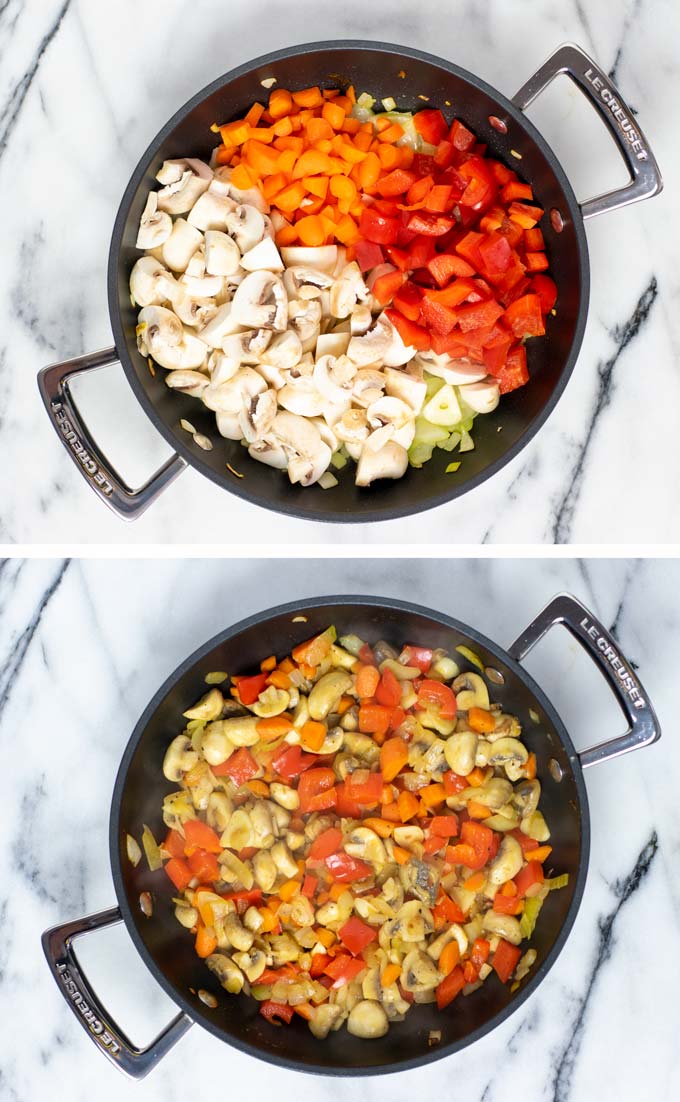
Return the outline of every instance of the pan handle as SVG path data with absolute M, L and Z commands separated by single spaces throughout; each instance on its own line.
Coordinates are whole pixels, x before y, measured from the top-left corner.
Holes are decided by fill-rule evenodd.
M 622 187 L 589 200 L 580 205 L 584 220 L 660 193 L 663 187 L 663 181 L 657 164 L 645 136 L 616 88 L 595 62 L 579 47 L 573 44 L 564 44 L 558 48 L 512 97 L 512 102 L 523 112 L 559 73 L 567 75 L 587 97 L 608 128 L 630 173 L 630 182 Z
M 144 1078 L 178 1041 L 194 1022 L 186 1014 L 180 1013 L 170 1023 L 145 1049 L 133 1045 L 107 1012 L 93 990 L 81 969 L 73 949 L 73 941 L 86 933 L 107 927 L 123 920 L 118 906 L 110 909 L 48 929 L 42 936 L 43 949 L 54 978 L 77 1019 L 99 1048 L 115 1066 L 132 1078 L 138 1080 Z
M 519 663 L 552 626 L 562 624 L 590 656 L 608 682 L 629 724 L 625 734 L 614 739 L 594 746 L 578 754 L 582 768 L 652 744 L 660 738 L 661 732 L 657 718 L 645 691 L 630 664 L 622 655 L 611 635 L 586 607 L 569 594 L 558 594 L 538 615 L 508 649 L 509 655 Z
M 139 489 L 131 489 L 104 456 L 93 439 L 75 404 L 69 388 L 69 380 L 78 375 L 118 362 L 117 350 L 113 347 L 48 366 L 40 371 L 38 377 L 39 390 L 52 424 L 69 454 L 96 493 L 120 519 L 130 521 L 139 517 L 170 483 L 184 470 L 186 463 L 179 455 L 174 455 Z

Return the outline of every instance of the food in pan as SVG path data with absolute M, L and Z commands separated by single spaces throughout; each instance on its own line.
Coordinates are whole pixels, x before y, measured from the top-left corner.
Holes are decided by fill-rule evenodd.
M 269 656 L 256 674 L 233 678 L 227 693 L 227 674 L 209 675 L 210 691 L 184 713 L 187 728 L 170 742 L 163 761 L 164 777 L 176 787 L 163 798 L 162 816 L 169 833 L 159 847 L 148 827 L 141 840 L 152 870 L 163 870 L 174 886 L 176 919 L 194 936 L 196 950 L 227 992 L 251 994 L 268 1020 L 288 1023 L 297 1012 L 319 1039 L 344 1025 L 358 1037 L 380 1037 L 415 1004 L 436 1002 L 442 1011 L 460 994 L 471 994 L 494 973 L 502 983 L 518 983 L 533 965 L 537 953 L 521 944 L 531 937 L 544 897 L 567 882 L 567 876 L 547 877 L 544 867 L 551 854 L 549 829 L 541 812 L 535 755 L 523 744 L 519 721 L 493 702 L 477 656 L 462 646 L 456 656 L 474 668 L 462 672 L 452 657 L 421 642 L 398 651 L 383 641 L 371 646 L 352 634 L 338 640 L 332 626 L 279 661 Z M 135 863 L 142 856 L 137 842 L 128 836 L 128 855 Z
M 334 486 L 336 470 L 355 460 L 357 486 L 403 475 L 409 465 L 421 467 L 438 447 L 450 452 L 471 450 L 474 417 L 495 410 L 501 396 L 528 382 L 524 340 L 545 334 L 545 318 L 557 301 L 539 225 L 543 212 L 517 173 L 494 158 L 458 118 L 449 125 L 440 110 L 396 111 L 394 101 L 383 101 L 384 112 L 374 113 L 375 101 L 365 93 L 356 100 L 351 86 L 344 95 L 334 89 L 272 90 L 267 107 L 255 103 L 244 118 L 214 128 L 222 138 L 210 165 L 192 158 L 164 161 L 142 214 L 136 246 L 146 251 L 133 267 L 129 284 L 134 305 L 140 306 L 137 333 L 139 351 L 167 371 L 167 385 L 195 397 L 215 413 L 219 434 L 242 442 L 252 457 L 287 472 L 292 483 Z M 211 447 L 211 441 L 186 422 L 200 446 Z

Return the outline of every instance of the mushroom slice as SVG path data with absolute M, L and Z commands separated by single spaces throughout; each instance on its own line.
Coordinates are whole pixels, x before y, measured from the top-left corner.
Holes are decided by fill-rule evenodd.
M 355 336 L 362 335 L 368 331 L 372 324 L 373 320 L 372 314 L 369 306 L 365 304 L 358 304 L 352 312 L 350 318 L 350 330 L 351 336 Z
M 320 334 L 316 340 L 316 357 L 320 358 L 326 355 L 338 357 L 342 356 L 346 354 L 350 339 L 350 334 L 345 332 L 332 332 L 334 333 Z
M 257 365 L 271 342 L 272 334 L 271 330 L 261 329 L 257 330 L 250 330 L 230 335 L 224 338 L 222 345 L 222 349 L 226 356 L 238 363 Z
M 176 160 L 168 160 L 164 161 L 155 178 L 163 186 L 179 182 L 187 168 L 186 160 L 181 159 Z
M 239 413 L 229 413 L 220 411 L 216 413 L 216 423 L 220 435 L 227 439 L 238 441 L 242 440 L 242 433 Z
M 478 382 L 474 382 L 463 385 L 459 388 L 459 396 L 475 411 L 482 414 L 490 413 L 498 406 L 500 396 L 499 385 L 494 378 L 487 378 Z
M 165 379 L 166 385 L 173 389 L 177 389 L 193 397 L 200 397 L 203 392 L 209 384 L 209 380 L 205 375 L 198 371 L 189 369 L 177 369 L 169 372 Z
M 180 179 L 165 186 L 157 192 L 159 209 L 173 215 L 183 214 L 191 210 L 199 198 L 208 188 L 212 174 L 210 169 L 205 166 L 210 176 L 198 175 L 189 169 L 184 171 Z
M 358 366 L 367 366 L 371 364 L 382 363 L 390 345 L 390 336 L 384 326 L 377 324 L 361 336 L 352 336 L 348 345 L 347 354 Z
M 383 358 L 383 363 L 387 366 L 395 367 L 403 365 L 412 359 L 416 353 L 416 349 L 412 346 L 406 346 L 399 333 L 384 313 L 378 319 L 378 324 L 385 329 L 389 339 L 388 349 Z
M 248 271 L 266 270 L 273 271 L 282 271 L 284 266 L 275 243 L 270 236 L 265 236 L 255 246 L 244 253 L 241 259 L 241 266 Z
M 282 247 L 281 252 L 282 258 L 287 268 L 298 266 L 313 268 L 326 273 L 332 274 L 338 259 L 338 247 L 334 245 L 313 247 L 293 246 Z
M 279 390 L 277 395 L 279 404 L 286 410 L 301 417 L 311 417 L 323 415 L 329 400 L 322 395 L 309 376 L 302 376 L 296 379 L 291 379 Z
M 165 266 L 158 260 L 151 256 L 143 256 L 138 259 L 133 267 L 130 277 L 130 290 L 136 304 L 142 307 L 160 304 L 170 298 L 169 291 L 173 290 L 174 279 Z
M 206 274 L 205 251 L 204 245 L 200 245 L 190 259 L 185 270 L 185 274 L 194 278 L 203 278 Z
M 406 403 L 395 397 L 383 397 L 369 406 L 367 410 L 367 419 L 370 426 L 377 429 L 390 427 L 391 431 L 390 438 L 407 450 L 411 445 L 415 435 L 415 419 L 413 411 Z
M 180 284 L 185 293 L 194 298 L 199 298 L 215 300 L 220 296 L 224 288 L 224 277 L 215 275 L 193 276 L 188 276 L 185 272 L 180 278 Z M 212 304 L 217 309 L 217 304 L 213 301 Z
M 339 440 L 345 443 L 363 444 L 369 434 L 369 427 L 365 411 L 360 409 L 350 409 L 333 426 L 335 434 Z
M 212 319 L 199 332 L 200 337 L 212 348 L 221 348 L 224 338 L 239 331 L 240 325 L 233 312 L 233 302 L 226 302 L 221 305 Z
M 180 348 L 183 340 L 184 331 L 180 320 L 172 311 L 160 306 L 149 306 L 143 308 L 139 314 L 136 328 L 138 349 L 142 355 L 152 355 L 164 367 L 162 360 L 158 358 L 157 354 L 172 350 L 173 353 Z M 170 365 L 171 369 L 181 365 L 177 362 Z
M 285 451 L 282 446 L 276 443 L 272 442 L 268 438 L 251 444 L 248 450 L 250 456 L 255 459 L 277 469 L 285 470 L 288 465 L 288 458 Z
M 169 214 L 158 209 L 158 192 L 150 191 L 141 217 L 136 242 L 137 249 L 150 249 L 162 245 L 169 237 L 172 231 L 172 220 Z
M 485 681 L 479 674 L 472 672 L 464 672 L 456 677 L 452 683 L 452 688 L 457 698 L 457 703 L 459 711 L 467 711 L 472 707 L 476 707 L 489 710 L 489 698 L 488 691 Z
M 184 272 L 191 258 L 203 241 L 203 237 L 199 230 L 192 226 L 183 218 L 177 218 L 173 224 L 171 233 L 163 245 L 162 254 L 165 264 L 174 271 Z
M 485 378 L 487 373 L 484 365 L 473 364 L 465 358 L 453 359 L 446 354 L 439 355 L 431 351 L 418 353 L 417 362 L 430 374 L 442 378 L 446 382 L 452 385 L 462 385 L 478 382 Z
M 405 368 L 401 369 L 389 367 L 384 368 L 385 390 L 388 396 L 397 398 L 408 405 L 416 415 L 421 411 L 426 395 L 427 385 L 423 377 L 422 369 L 415 365 L 415 361 L 411 361 Z
M 341 403 L 351 396 L 354 379 L 357 373 L 357 366 L 345 355 L 338 357 L 330 355 L 325 355 L 316 360 L 313 372 L 313 381 L 320 393 L 333 403 Z
M 202 396 L 205 405 L 217 412 L 239 414 L 248 401 L 267 389 L 265 381 L 252 367 L 243 367 L 231 379 L 217 385 L 212 383 L 204 392 Z
M 212 230 L 218 230 L 222 231 L 226 228 L 228 217 L 233 208 L 233 200 L 212 191 L 208 190 L 198 198 L 188 217 L 189 223 L 203 231 Z
M 396 479 L 402 477 L 406 471 L 408 464 L 408 454 L 405 448 L 391 440 L 377 451 L 363 446 L 359 460 L 355 480 L 357 486 L 363 487 L 368 486 L 377 479 L 388 478 Z
M 317 428 L 323 441 L 330 447 L 332 453 L 338 450 L 339 445 L 339 441 L 333 428 L 321 417 L 316 417 L 311 420 Z
M 233 275 L 238 271 L 240 263 L 240 252 L 236 243 L 230 236 L 218 229 L 206 229 L 205 238 L 205 269 L 209 274 L 222 276 Z
M 374 367 L 360 369 L 353 380 L 352 395 L 355 403 L 365 408 L 382 397 L 385 381 L 385 377 L 381 371 Z
M 182 293 L 173 297 L 173 309 L 184 324 L 194 327 L 205 327 L 217 312 L 218 308 L 211 302 L 193 298 L 188 293 Z
M 277 413 L 277 399 L 276 392 L 270 389 L 257 394 L 252 397 L 245 402 L 239 414 L 239 423 L 241 427 L 243 437 L 250 445 L 261 439 L 270 431 Z
M 264 328 L 282 331 L 286 329 L 288 300 L 284 285 L 280 278 L 267 271 L 257 271 L 249 274 L 238 287 L 231 304 L 233 320 L 244 327 L 253 328 Z
M 324 289 L 330 288 L 333 283 L 332 278 L 326 273 L 312 267 L 300 266 L 294 266 L 286 269 L 283 279 L 288 296 L 292 299 L 307 299 L 318 298 Z
M 357 263 L 353 262 L 345 266 L 339 278 L 334 281 L 330 291 L 330 304 L 331 314 L 337 318 L 347 318 L 355 308 L 358 302 L 363 302 L 368 296 L 369 290 L 364 281 Z
M 288 306 L 288 314 L 289 324 L 301 340 L 303 352 L 312 351 L 317 347 L 321 320 L 321 305 L 318 299 L 289 299 Z
M 222 189 L 239 204 L 254 206 L 263 215 L 268 212 L 268 205 L 259 189 L 255 187 L 248 189 L 238 189 L 231 184 L 232 169 L 228 166 L 221 166 L 215 170 L 212 186 L 215 190 Z
M 316 482 L 328 467 L 331 457 L 331 449 L 324 443 L 316 426 L 305 418 L 286 411 L 277 413 L 270 436 L 286 450 L 289 455 L 288 471 L 291 482 L 307 486 Z
M 260 365 L 265 364 L 283 370 L 288 370 L 298 364 L 302 355 L 302 345 L 299 336 L 290 329 L 275 335 L 263 352 Z
M 234 238 L 242 254 L 246 254 L 262 241 L 265 235 L 265 226 L 263 213 L 253 205 L 242 203 L 231 210 L 225 222 L 230 235 Z

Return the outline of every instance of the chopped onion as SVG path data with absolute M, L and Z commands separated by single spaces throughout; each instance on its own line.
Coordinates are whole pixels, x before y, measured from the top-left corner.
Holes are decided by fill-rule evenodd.
M 209 685 L 217 685 L 222 683 L 228 679 L 228 673 L 221 671 L 214 671 L 207 674 L 204 679 L 205 683 Z
M 162 867 L 162 861 L 159 847 L 149 827 L 145 823 L 142 835 L 142 843 L 144 851 L 149 867 L 150 871 L 156 871 Z
M 126 836 L 126 849 L 128 858 L 133 867 L 137 867 L 142 855 L 140 847 L 132 835 L 128 834 Z
M 322 474 L 318 480 L 319 486 L 323 489 L 329 489 L 338 485 L 338 479 L 328 470 Z
M 481 660 L 477 654 L 465 645 L 460 645 L 455 648 L 458 653 L 459 653 L 474 665 L 483 673 L 484 671 L 484 666 Z

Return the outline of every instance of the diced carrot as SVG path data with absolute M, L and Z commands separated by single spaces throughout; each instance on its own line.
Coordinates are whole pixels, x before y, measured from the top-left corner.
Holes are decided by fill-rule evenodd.
M 427 810 L 439 804 L 443 802 L 446 797 L 446 792 L 443 783 L 434 783 L 423 787 L 419 791 L 419 795 Z
M 356 675 L 356 689 L 358 696 L 362 699 L 369 699 L 374 696 L 380 680 L 380 673 L 376 667 L 369 665 L 361 665 Z M 333 181 L 331 181 L 331 189 L 332 191 Z
M 408 863 L 413 858 L 413 854 L 409 850 L 397 845 L 393 845 L 393 855 L 396 862 L 401 865 Z
M 478 707 L 473 706 L 468 711 L 468 724 L 471 729 L 478 733 L 486 733 L 494 731 L 496 724 L 494 716 L 488 710 Z
M 274 144 L 277 149 L 288 152 L 292 151 L 297 158 L 303 152 L 304 148 L 304 142 L 302 138 L 294 136 L 284 136 L 277 138 Z
M 388 171 L 392 170 L 401 164 L 401 152 L 399 148 L 387 143 L 383 143 L 379 145 L 378 154 L 382 167 Z
M 264 111 L 264 108 L 259 102 L 254 102 L 243 119 L 252 127 L 257 127 Z
M 341 129 L 345 121 L 345 112 L 342 106 L 333 101 L 327 101 L 322 108 L 322 118 L 327 121 L 330 126 L 336 131 Z
M 548 845 L 544 845 L 532 850 L 525 851 L 524 856 L 527 861 L 537 861 L 542 863 L 549 857 L 552 852 L 552 847 Z
M 408 746 L 404 739 L 396 736 L 387 740 L 381 748 L 380 757 L 381 772 L 385 781 L 390 783 L 408 762 Z
M 237 120 L 219 127 L 222 140 L 225 144 L 240 145 L 248 139 L 250 131 L 250 125 L 244 120 Z
M 402 822 L 406 822 L 417 814 L 420 808 L 420 803 L 416 796 L 410 792 L 404 789 L 399 795 L 397 802 L 397 806 Z
M 293 108 L 293 99 L 290 92 L 282 88 L 272 89 L 269 99 L 268 108 L 270 114 L 273 119 L 278 119 L 286 115 L 290 114 Z
M 316 175 L 314 176 L 306 176 L 302 178 L 302 182 L 307 191 L 325 201 L 328 190 L 329 184 L 329 178 L 322 175 Z
M 536 753 L 530 753 L 526 764 L 524 770 L 526 777 L 531 780 L 535 779 L 537 764 Z
M 314 932 L 317 940 L 326 948 L 330 948 L 336 940 L 336 936 L 331 930 L 321 927 L 315 927 Z
M 343 893 L 347 889 L 347 885 L 340 882 L 335 882 L 329 890 L 329 895 L 331 900 L 336 901 Z
M 374 817 L 370 817 L 362 820 L 362 825 L 372 830 L 382 838 L 388 837 L 392 835 L 395 825 L 384 819 Z
M 195 950 L 198 956 L 202 958 L 206 958 L 212 954 L 217 947 L 217 938 L 212 927 L 201 925 L 198 929 L 195 944 Z
M 300 730 L 301 739 L 306 747 L 311 750 L 316 751 L 320 749 L 327 735 L 327 729 L 325 724 L 321 722 L 313 720 L 308 720 Z
M 278 247 L 284 247 L 294 244 L 298 241 L 297 232 L 294 226 L 286 224 L 276 233 L 275 242 Z
M 342 132 L 354 135 L 354 134 L 358 133 L 360 126 L 359 120 L 347 115 L 344 120 L 342 127 Z
M 485 771 L 478 767 L 476 767 L 464 778 L 467 782 L 468 786 L 479 787 L 485 782 Z
M 380 981 L 383 988 L 387 988 L 397 982 L 401 974 L 401 965 L 394 963 L 389 963 L 383 970 Z
M 279 899 L 283 902 L 289 902 L 293 897 L 299 893 L 300 887 L 300 882 L 294 878 L 285 882 L 281 886 L 278 890 Z
M 380 176 L 381 170 L 381 161 L 375 153 L 369 152 L 359 166 L 359 171 L 360 185 L 363 190 L 368 190 L 374 188 Z
M 255 181 L 245 164 L 241 163 L 235 167 L 231 175 L 231 184 L 235 187 L 241 190 L 246 190 L 252 187 Z
M 291 685 L 290 678 L 286 672 L 285 673 L 280 665 L 278 668 L 272 671 L 268 679 L 268 683 L 278 688 L 287 690 Z
M 297 106 L 303 108 L 313 108 L 321 106 L 324 101 L 319 87 L 315 86 L 292 93 L 292 99 Z
M 296 182 L 285 188 L 272 198 L 272 204 L 283 211 L 290 212 L 294 212 L 299 209 L 300 203 L 305 194 L 304 187 L 301 182 Z
M 283 118 L 277 119 L 272 128 L 276 138 L 280 138 L 288 136 L 292 134 L 293 130 L 292 122 L 289 116 L 284 116 Z
M 260 779 L 256 779 L 246 782 L 247 786 L 253 793 L 255 795 L 266 799 L 269 798 L 270 792 L 269 785 Z
M 460 961 L 460 951 L 458 943 L 454 938 L 445 945 L 438 959 L 438 967 L 440 972 L 444 975 L 449 975 Z
M 466 891 L 475 892 L 479 892 L 484 886 L 486 878 L 483 872 L 479 871 L 475 873 L 465 881 L 463 886 Z
M 492 813 L 488 806 L 471 799 L 468 802 L 466 806 L 468 814 L 472 819 L 484 819 L 490 817 Z
M 304 246 L 315 247 L 323 244 L 326 235 L 323 223 L 316 213 L 314 213 L 302 218 L 296 222 L 296 227 L 300 240 Z M 323 200 L 317 200 L 319 208 Z
M 397 123 L 393 123 L 378 133 L 379 142 L 386 143 L 395 143 L 404 136 L 404 129 Z

